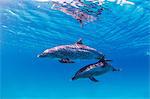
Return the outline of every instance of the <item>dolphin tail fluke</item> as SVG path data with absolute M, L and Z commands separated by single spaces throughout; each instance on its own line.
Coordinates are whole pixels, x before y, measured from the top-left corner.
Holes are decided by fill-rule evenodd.
M 112 62 L 112 60 L 106 60 L 104 61 L 111 62 Z
M 113 72 L 120 71 L 122 71 L 122 69 L 119 69 L 113 68 Z

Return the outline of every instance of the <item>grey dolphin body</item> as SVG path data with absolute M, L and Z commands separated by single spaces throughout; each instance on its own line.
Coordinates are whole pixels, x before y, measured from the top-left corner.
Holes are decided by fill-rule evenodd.
M 91 64 L 90 64 L 78 70 L 75 75 L 72 79 L 72 80 L 76 80 L 80 78 L 88 78 L 92 81 L 97 82 L 99 81 L 93 77 L 95 76 L 98 76 L 106 73 L 112 71 L 120 71 L 120 69 L 115 69 L 115 68 L 111 66 L 112 65 L 107 62 L 111 60 L 101 60 L 95 63 Z
M 74 62 L 70 60 L 79 59 L 101 59 L 103 56 L 102 52 L 100 52 L 95 49 L 90 47 L 83 44 L 81 39 L 79 39 L 75 44 L 67 45 L 56 46 L 56 47 L 45 50 L 44 52 L 38 55 L 38 57 L 45 57 L 56 58 L 61 59 L 60 62 L 65 63 L 72 63 Z

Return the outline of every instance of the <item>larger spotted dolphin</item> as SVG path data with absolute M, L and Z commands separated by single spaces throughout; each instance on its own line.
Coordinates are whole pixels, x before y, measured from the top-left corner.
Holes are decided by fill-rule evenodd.
M 58 46 L 48 49 L 45 50 L 45 51 L 38 55 L 36 56 L 41 58 L 44 57 L 55 58 L 59 59 L 59 62 L 64 63 L 75 63 L 71 60 L 80 59 L 88 59 L 86 60 L 93 59 L 98 59 L 98 60 L 102 58 L 104 56 L 102 52 L 98 51 L 95 49 L 88 46 L 84 45 L 81 38 L 76 42 L 76 43 L 68 45 L 64 45 Z

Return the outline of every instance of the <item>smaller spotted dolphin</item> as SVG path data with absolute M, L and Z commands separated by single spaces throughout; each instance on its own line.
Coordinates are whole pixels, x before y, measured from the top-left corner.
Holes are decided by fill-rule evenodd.
M 120 71 L 120 69 L 117 69 L 111 66 L 111 64 L 107 63 L 112 60 L 105 60 L 103 56 L 103 58 L 97 62 L 86 66 L 82 68 L 78 71 L 77 72 L 73 78 L 72 79 L 72 80 L 76 80 L 80 78 L 88 78 L 92 81 L 97 82 L 99 81 L 93 77 L 95 76 L 98 76 L 106 73 L 110 71 Z
M 64 63 L 73 63 L 75 62 L 71 60 L 80 59 L 88 59 L 86 60 L 93 59 L 98 59 L 98 60 L 102 58 L 104 55 L 103 56 L 102 52 L 98 51 L 95 49 L 90 47 L 83 44 L 82 39 L 79 39 L 75 44 L 65 45 L 58 46 L 48 49 L 45 50 L 45 51 L 38 55 L 36 56 L 41 58 L 44 57 L 48 57 L 53 59 L 55 58 L 60 59 L 59 62 Z

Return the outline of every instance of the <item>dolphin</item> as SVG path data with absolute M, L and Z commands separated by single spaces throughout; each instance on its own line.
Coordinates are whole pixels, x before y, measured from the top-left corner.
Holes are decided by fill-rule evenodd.
M 71 60 L 82 59 L 88 60 L 93 59 L 98 59 L 98 60 L 102 58 L 104 56 L 102 52 L 98 51 L 95 49 L 88 46 L 84 45 L 81 38 L 75 43 L 70 45 L 62 45 L 58 46 L 48 49 L 47 49 L 43 52 L 42 53 L 37 55 L 37 57 L 44 58 L 44 57 L 48 57 L 52 59 L 57 58 L 55 59 L 59 59 L 59 62 L 64 63 L 73 63 L 75 62 Z
M 91 64 L 88 65 L 78 70 L 75 75 L 72 79 L 72 80 L 76 80 L 80 78 L 88 78 L 92 81 L 94 82 L 98 82 L 99 81 L 95 78 L 94 77 L 94 76 L 98 76 L 106 73 L 112 71 L 120 71 L 120 69 L 117 69 L 111 66 L 112 65 L 107 62 L 112 60 L 105 60 L 104 57 L 102 59 L 95 63 Z

